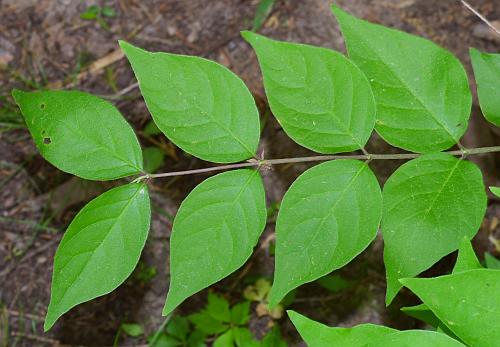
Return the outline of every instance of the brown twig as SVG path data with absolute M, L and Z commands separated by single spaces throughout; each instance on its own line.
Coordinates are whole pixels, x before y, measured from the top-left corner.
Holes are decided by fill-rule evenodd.
M 141 181 L 147 179 L 159 178 L 206 173 L 211 172 L 253 167 L 261 167 L 293 163 L 318 162 L 323 161 L 351 159 L 372 161 L 370 160 L 405 160 L 419 158 L 423 154 L 415 153 L 383 154 L 367 154 L 342 155 L 327 155 L 304 157 L 269 159 L 258 160 L 252 159 L 246 162 L 233 164 L 216 166 L 200 169 L 170 172 L 154 174 L 146 174 L 135 179 L 134 182 Z M 485 147 L 468 149 L 462 148 L 463 149 L 444 152 L 450 155 L 463 157 L 472 155 L 476 155 L 488 153 L 500 152 L 500 146 L 493 146 L 491 147 Z
M 475 15 L 482 21 L 492 30 L 497 34 L 500 35 L 500 30 L 497 28 L 479 12 L 471 6 L 468 2 L 464 0 L 460 0 L 463 5 Z

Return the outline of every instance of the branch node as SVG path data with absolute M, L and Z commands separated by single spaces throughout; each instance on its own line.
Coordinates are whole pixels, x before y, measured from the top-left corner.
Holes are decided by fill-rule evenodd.
M 151 175 L 149 174 L 146 174 L 142 175 L 133 180 L 131 183 L 140 183 L 140 182 L 149 180 L 151 177 Z

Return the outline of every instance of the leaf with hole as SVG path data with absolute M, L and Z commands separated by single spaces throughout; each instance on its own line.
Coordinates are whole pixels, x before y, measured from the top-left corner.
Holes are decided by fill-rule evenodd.
M 222 65 L 199 57 L 179 55 L 168 53 L 152 53 L 133 46 L 121 40 L 120 45 L 132 66 L 147 106 L 158 128 L 174 143 L 185 151 L 203 160 L 220 163 L 237 162 L 253 157 L 256 152 L 260 134 L 259 114 L 252 95 L 243 82 L 233 73 Z
M 138 141 L 131 127 L 112 104 L 97 97 L 86 93 L 75 91 L 56 91 L 26 92 L 14 90 L 13 95 L 22 112 L 29 130 L 37 147 L 44 158 L 59 169 L 83 178 L 93 180 L 110 180 L 140 173 L 142 169 L 142 152 Z
M 258 57 L 263 75 L 265 88 L 271 110 L 285 131 L 295 142 L 311 150 L 322 153 L 333 153 L 353 151 L 364 147 L 373 130 L 375 123 L 375 101 L 368 81 L 359 68 L 341 54 L 328 49 L 299 44 L 276 41 L 251 32 L 242 32 L 243 36 L 253 47 Z
M 293 311 L 287 311 L 289 317 L 295 327 L 303 339 L 309 347 L 364 347 L 370 342 L 381 338 L 398 331 L 384 326 L 370 324 L 361 324 L 351 328 L 329 327 L 320 323 L 310 319 Z
M 147 188 L 143 183 L 131 183 L 111 189 L 91 201 L 78 213 L 69 226 L 62 239 L 55 255 L 52 281 L 51 298 L 44 326 L 45 331 L 51 328 L 57 319 L 76 305 L 109 293 L 125 281 L 137 265 L 149 231 L 151 210 Z
M 372 86 L 377 106 L 376 131 L 391 145 L 411 151 L 424 153 L 445 150 L 456 144 L 465 132 L 471 110 L 472 98 L 465 70 L 459 60 L 446 50 L 425 39 L 359 19 L 334 6 L 333 11 L 338 21 L 345 40 L 349 56 L 367 76 Z
M 313 281 L 345 265 L 366 248 L 375 237 L 380 223 L 382 210 L 382 196 L 379 184 L 375 176 L 366 163 L 354 160 L 337 160 L 317 165 L 300 175 L 284 196 L 276 223 L 276 266 L 273 285 L 269 301 L 271 306 L 276 305 L 291 290 L 305 283 Z
M 450 330 L 466 343 L 471 346 L 484 347 L 492 346 L 492 341 L 500 341 L 500 331 L 498 327 L 498 319 L 500 312 L 500 271 L 488 269 L 476 269 L 434 278 L 410 278 L 401 280 L 402 284 L 416 294 Z
M 484 53 L 472 48 L 470 50 L 470 55 L 473 67 L 475 79 L 476 79 L 479 102 L 482 112 L 487 120 L 497 126 L 500 126 L 500 54 L 494 54 Z
M 175 218 L 170 243 L 170 287 L 163 313 L 167 315 L 189 296 L 224 278 L 242 266 L 251 254 L 264 228 L 266 220 L 265 194 L 262 180 L 258 172 L 253 170 L 243 169 L 218 174 L 204 181 L 193 190 L 183 202 Z
M 386 299 L 387 305 L 391 302 L 401 287 L 398 280 L 405 277 L 413 277 L 430 267 L 446 255 L 456 250 L 465 236 L 469 240 L 477 233 L 485 213 L 487 200 L 481 172 L 477 166 L 471 162 L 458 159 L 447 154 L 442 153 L 426 155 L 408 162 L 399 167 L 386 182 L 383 190 L 384 210 L 382 221 L 382 230 L 384 241 L 384 260 L 387 278 L 387 292 Z

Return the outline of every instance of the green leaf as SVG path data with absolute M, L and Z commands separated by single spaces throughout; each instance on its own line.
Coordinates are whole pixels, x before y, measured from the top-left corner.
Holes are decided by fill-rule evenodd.
M 150 339 L 149 347 L 181 347 L 183 346 L 182 342 L 181 342 L 174 338 L 173 337 L 162 334 L 157 337 L 157 338 L 154 343 L 151 343 L 152 338 L 150 336 L 149 341 Z
M 370 324 L 363 324 L 350 328 L 345 328 L 329 327 L 318 322 L 312 320 L 293 311 L 287 311 L 290 319 L 303 339 L 309 347 L 363 347 L 372 341 L 393 333 L 398 331 L 388 327 Z
M 252 95 L 242 81 L 233 73 L 222 65 L 199 57 L 178 55 L 169 53 L 150 53 L 120 40 L 120 46 L 126 55 L 134 71 L 147 106 L 157 126 L 169 139 L 186 152 L 204 160 L 220 163 L 237 162 L 253 157 L 256 152 L 260 134 L 259 113 Z
M 297 143 L 316 152 L 325 153 L 347 152 L 363 148 L 371 134 L 375 124 L 375 102 L 368 80 L 356 66 L 340 53 L 328 49 L 299 44 L 276 41 L 251 32 L 242 32 L 243 37 L 252 45 L 258 57 L 263 75 L 265 88 L 271 110 L 287 134 Z
M 500 126 L 500 54 L 493 54 L 483 53 L 473 48 L 470 49 L 470 54 L 477 86 L 477 91 L 481 109 L 486 119 L 497 126 Z
M 451 331 L 467 344 L 475 347 L 492 346 L 492 341 L 500 341 L 500 296 L 500 271 L 488 269 L 476 269 L 439 277 L 426 279 L 414 278 L 402 279 L 401 282 L 418 296 Z
M 45 331 L 49 330 L 58 318 L 73 307 L 79 304 L 109 293 L 123 283 L 137 265 L 149 231 L 151 213 L 148 193 L 146 185 L 142 183 L 131 183 L 109 190 L 88 203 L 74 218 L 64 235 L 55 254 L 51 293 L 51 298 L 44 326 Z
M 146 125 L 144 128 L 143 132 L 145 135 L 154 136 L 162 133 L 161 132 L 161 131 L 153 120 L 150 120 Z
M 484 255 L 485 259 L 486 267 L 490 269 L 499 269 L 500 271 L 500 260 L 494 257 L 490 254 L 489 253 L 485 253 Z
M 483 268 L 478 260 L 471 243 L 468 239 L 464 237 L 461 242 L 459 247 L 457 260 L 453 269 L 453 273 L 463 272 L 464 271 Z M 442 325 L 442 323 L 428 307 L 424 304 L 408 307 L 402 307 L 401 310 L 410 316 L 425 322 L 430 325 L 436 328 L 440 331 L 441 330 L 449 335 L 452 334 L 447 327 Z
M 213 347 L 234 347 L 233 342 L 234 341 L 233 334 L 232 330 L 228 330 L 227 332 L 217 338 L 214 342 Z
M 489 188 L 492 193 L 499 198 L 500 198 L 500 187 L 496 187 L 490 186 Z
M 231 310 L 231 323 L 235 325 L 243 325 L 249 322 L 250 316 L 249 312 L 250 308 L 250 302 L 248 301 L 244 301 L 246 302 L 239 303 L 232 307 Z
M 260 345 L 259 341 L 255 340 L 248 328 L 247 328 L 236 327 L 231 329 L 233 334 L 234 340 L 235 343 L 237 347 L 260 347 Z
M 288 347 L 287 343 L 283 339 L 280 331 L 279 326 L 275 325 L 269 333 L 265 335 L 265 336 L 262 340 L 261 346 L 264 347 Z
M 99 7 L 95 5 L 92 5 L 88 7 L 84 12 L 80 13 L 80 18 L 84 20 L 91 20 L 95 19 L 99 16 L 100 10 L 100 8 Z
M 208 295 L 208 303 L 206 307 L 207 312 L 213 317 L 218 320 L 223 322 L 227 322 L 227 323 L 231 322 L 231 314 L 229 308 L 229 302 L 224 298 L 215 294 L 210 292 Z
M 170 287 L 163 312 L 165 316 L 191 295 L 222 279 L 241 267 L 250 256 L 265 226 L 266 220 L 265 194 L 262 179 L 257 171 L 243 169 L 226 172 L 216 175 L 206 180 L 196 187 L 182 203 L 174 221 L 170 242 Z
M 198 331 L 195 331 L 189 336 L 186 347 L 206 347 L 206 345 L 204 342 L 205 338 L 205 334 L 200 331 L 196 330 Z
M 106 17 L 111 18 L 116 16 L 116 12 L 113 8 L 108 6 L 104 6 L 103 8 L 102 6 L 102 11 L 101 11 L 103 16 Z
M 407 330 L 392 333 L 375 340 L 365 346 L 368 347 L 426 347 L 466 347 L 462 343 L 442 333 L 422 330 Z
M 221 333 L 227 330 L 229 326 L 226 324 L 216 319 L 205 309 L 199 312 L 189 316 L 189 320 L 194 324 L 197 330 L 199 330 L 208 335 L 212 335 Z
M 271 288 L 271 284 L 270 281 L 264 278 L 261 278 L 256 281 L 254 285 L 249 285 L 251 286 L 246 287 L 243 293 L 244 298 L 251 301 L 262 301 L 266 300 Z
M 62 91 L 26 92 L 15 90 L 12 93 L 24 116 L 26 123 L 38 149 L 44 158 L 59 169 L 86 179 L 95 180 L 110 180 L 140 173 L 142 169 L 142 155 L 139 143 L 131 127 L 112 104 L 97 97 L 86 93 L 75 91 Z
M 263 25 L 271 11 L 276 0 L 260 0 L 257 8 L 256 11 L 253 21 L 252 31 L 258 31 L 262 25 Z
M 472 245 L 468 238 L 464 237 L 462 240 L 459 247 L 457 259 L 455 265 L 453 269 L 453 273 L 456 273 L 464 271 L 483 268 L 478 259 L 472 247 Z
M 351 283 L 343 278 L 342 276 L 334 274 L 329 274 L 318 279 L 318 284 L 324 288 L 332 292 L 338 292 L 350 287 Z
M 404 313 L 412 317 L 422 321 L 426 323 L 435 328 L 439 326 L 441 322 L 428 307 L 424 304 L 420 304 L 415 306 L 403 307 L 401 309 Z
M 487 200 L 481 172 L 475 164 L 465 160 L 460 160 L 444 153 L 425 155 L 404 164 L 395 171 L 385 184 L 383 191 L 384 205 L 384 212 L 382 220 L 382 229 L 384 240 L 384 259 L 387 277 L 387 290 L 386 301 L 389 305 L 401 287 L 398 280 L 405 277 L 413 277 L 430 267 L 444 256 L 456 250 L 464 237 L 471 239 L 478 231 L 485 213 Z
M 336 160 L 317 165 L 300 175 L 284 196 L 276 223 L 276 266 L 273 285 L 269 300 L 271 307 L 275 305 L 291 290 L 305 283 L 313 281 L 345 265 L 366 248 L 375 237 L 380 223 L 382 208 L 382 196 L 377 179 L 366 163 L 354 160 Z
M 181 341 L 186 341 L 188 333 L 189 333 L 189 323 L 187 318 L 179 316 L 173 316 L 168 324 L 166 328 L 166 332 L 170 335 L 174 337 L 175 337 Z
M 143 335 L 144 333 L 144 331 L 141 325 L 133 323 L 124 323 L 122 324 L 121 325 L 121 329 L 128 335 L 133 337 L 137 337 Z
M 457 143 L 466 130 L 471 110 L 472 99 L 465 70 L 457 58 L 448 51 L 425 39 L 361 20 L 334 6 L 333 12 L 339 22 L 346 44 L 349 56 L 367 76 L 371 83 L 377 106 L 376 131 L 391 145 L 411 151 L 424 153 L 445 150 Z
M 144 171 L 145 171 L 149 173 L 153 173 L 158 170 L 158 169 L 164 165 L 164 155 L 163 151 L 156 147 L 148 147 L 143 150 L 144 166 Z

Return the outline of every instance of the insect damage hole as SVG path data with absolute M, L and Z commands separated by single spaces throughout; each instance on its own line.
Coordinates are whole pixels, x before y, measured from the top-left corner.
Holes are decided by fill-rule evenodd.
M 39 107 L 41 108 L 39 109 L 43 109 L 41 110 L 45 109 L 46 106 L 45 103 L 40 103 Z
M 47 145 L 51 143 L 51 139 L 47 134 L 45 130 L 44 131 L 43 129 L 41 134 L 43 138 L 43 144 Z

